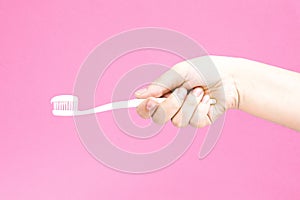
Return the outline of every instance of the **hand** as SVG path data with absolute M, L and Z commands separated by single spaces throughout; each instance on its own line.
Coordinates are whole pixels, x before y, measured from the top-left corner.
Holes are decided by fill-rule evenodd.
M 205 56 L 182 62 L 177 64 L 161 76 L 146 88 L 138 91 L 135 94 L 137 98 L 148 98 L 137 107 L 137 113 L 144 118 L 151 118 L 155 123 L 162 124 L 166 123 L 170 119 L 176 127 L 185 127 L 190 124 L 194 127 L 204 127 L 212 123 L 227 110 L 233 108 L 238 108 L 239 102 L 239 96 L 235 81 L 230 72 L 230 66 L 235 62 L 231 62 L 236 58 L 213 56 Z M 167 97 L 165 101 L 159 104 L 153 97 Z M 209 100 L 214 99 L 218 102 L 214 105 L 210 105 Z

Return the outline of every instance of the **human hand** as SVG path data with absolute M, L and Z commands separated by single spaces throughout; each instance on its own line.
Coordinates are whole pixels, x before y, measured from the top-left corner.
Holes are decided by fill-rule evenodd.
M 151 118 L 155 123 L 162 124 L 166 123 L 168 120 L 172 120 L 173 124 L 178 127 L 185 127 L 190 124 L 194 127 L 200 128 L 211 124 L 228 109 L 238 108 L 239 102 L 239 96 L 235 81 L 230 71 L 233 58 L 217 56 L 205 56 L 182 62 L 177 64 L 157 79 L 145 89 L 138 90 L 135 94 L 137 98 L 148 98 L 137 107 L 137 113 L 144 118 Z M 167 97 L 165 101 L 159 104 L 153 97 Z M 214 105 L 210 105 L 210 99 L 215 99 L 217 103 Z

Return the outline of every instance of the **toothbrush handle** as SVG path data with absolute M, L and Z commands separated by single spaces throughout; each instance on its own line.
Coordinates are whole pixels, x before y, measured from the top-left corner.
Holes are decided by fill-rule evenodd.
M 132 99 L 127 101 L 128 103 L 128 108 L 131 108 L 136 107 L 146 99 Z M 159 102 L 157 103 L 161 103 L 167 98 L 155 98 L 155 101 Z M 118 103 L 120 102 L 115 102 Z
M 85 114 L 98 113 L 107 111 L 117 109 L 127 108 L 131 108 L 136 107 L 146 99 L 132 99 L 127 101 L 122 101 L 110 103 L 99 106 L 95 108 L 84 111 L 80 111 L 83 112 L 80 114 Z M 156 101 L 159 103 L 163 102 L 166 98 L 156 98 Z M 216 100 L 214 99 L 210 99 L 210 103 L 211 105 L 216 104 Z
M 106 104 L 96 107 L 97 108 L 87 110 L 88 113 L 98 113 L 107 111 L 117 109 L 127 108 L 131 108 L 136 107 L 146 99 L 130 99 L 132 100 L 124 101 L 114 102 Z M 167 98 L 156 98 L 156 101 L 160 103 L 164 101 Z
M 123 102 L 128 106 L 124 107 L 121 108 L 129 108 L 136 107 L 145 100 L 147 99 L 131 99 L 131 100 L 120 102 L 115 102 L 111 104 L 119 104 L 119 103 L 123 104 Z M 155 99 L 158 103 L 162 103 L 166 98 L 155 98 Z M 209 103 L 212 105 L 216 104 L 216 100 L 214 99 L 210 99 Z M 114 109 L 118 109 L 118 105 L 114 105 Z

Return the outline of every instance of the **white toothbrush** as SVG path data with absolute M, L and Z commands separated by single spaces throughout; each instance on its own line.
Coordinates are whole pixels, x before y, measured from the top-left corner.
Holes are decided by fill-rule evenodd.
M 56 96 L 51 99 L 51 104 L 53 104 L 53 108 L 52 113 L 55 116 L 73 116 L 86 115 L 90 114 L 103 112 L 115 109 L 129 108 L 136 107 L 142 102 L 146 99 L 133 99 L 126 101 L 113 102 L 111 103 L 106 104 L 93 108 L 86 110 L 78 110 L 78 98 L 77 96 L 69 95 L 58 95 L 60 96 Z M 163 102 L 166 98 L 156 98 L 155 100 L 159 103 Z M 216 100 L 214 99 L 210 99 L 210 104 L 216 104 Z

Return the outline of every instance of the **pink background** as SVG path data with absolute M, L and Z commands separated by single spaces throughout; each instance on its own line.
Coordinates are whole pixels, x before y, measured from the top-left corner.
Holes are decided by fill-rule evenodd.
M 74 82 L 81 63 L 95 46 L 109 37 L 122 31 L 139 27 L 152 26 L 168 28 L 184 33 L 199 42 L 211 54 L 245 57 L 300 72 L 300 39 L 300 0 L 277 0 L 243 1 L 239 0 L 217 1 L 207 0 L 163 1 L 153 0 L 148 2 L 135 0 L 136 1 L 65 1 L 55 0 L 46 2 L 30 1 L 0 0 L 0 25 L 1 29 L 0 46 L 0 86 L 2 95 L 0 107 L 1 111 L 0 168 L 0 199 L 192 199 L 300 199 L 300 137 L 299 133 L 237 111 L 229 111 L 221 138 L 213 152 L 206 159 L 199 161 L 197 155 L 204 135 L 200 132 L 189 150 L 173 165 L 155 173 L 140 175 L 125 174 L 110 169 L 100 164 L 88 154 L 78 138 L 73 119 L 52 117 L 49 101 L 52 96 L 72 92 Z M 153 61 L 163 61 L 150 53 L 147 57 L 139 56 L 136 60 L 128 59 L 123 69 L 129 70 L 132 66 Z M 97 103 L 105 102 L 109 96 L 110 86 L 104 92 L 103 98 L 96 100 Z M 112 68 L 112 74 L 117 74 L 119 67 Z M 97 96 L 101 95 L 101 91 L 97 91 Z

